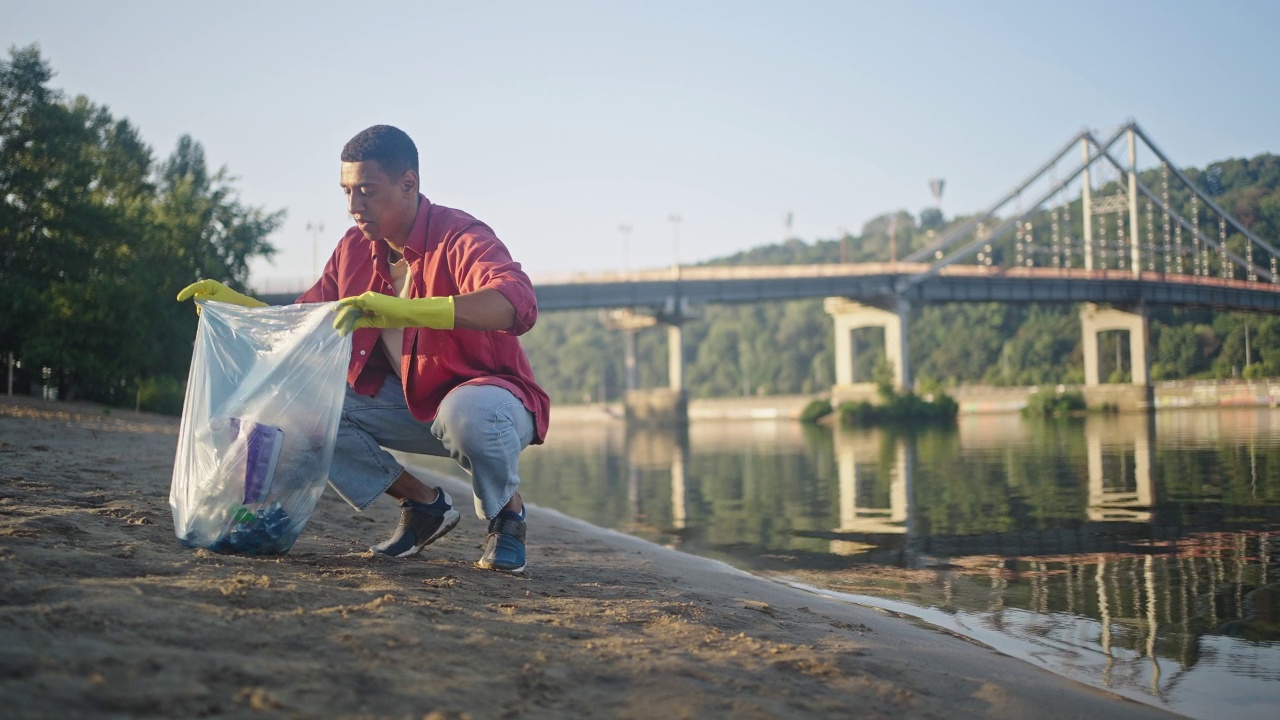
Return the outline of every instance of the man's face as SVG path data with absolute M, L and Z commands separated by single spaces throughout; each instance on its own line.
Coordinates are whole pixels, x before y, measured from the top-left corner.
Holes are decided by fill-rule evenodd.
M 341 185 L 347 198 L 348 211 L 365 237 L 371 240 L 389 239 L 395 244 L 404 244 L 417 212 L 417 176 L 411 169 L 399 177 L 390 177 L 376 160 L 359 162 L 341 162 Z

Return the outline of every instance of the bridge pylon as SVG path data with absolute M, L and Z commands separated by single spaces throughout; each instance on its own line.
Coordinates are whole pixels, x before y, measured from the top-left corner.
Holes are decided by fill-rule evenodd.
M 1129 311 L 1112 308 L 1103 308 L 1093 303 L 1085 303 L 1081 305 L 1080 318 L 1082 328 L 1086 387 L 1094 387 L 1101 384 L 1098 348 L 1098 335 L 1102 332 L 1118 330 L 1127 331 L 1129 335 L 1131 374 L 1131 384 L 1139 386 L 1150 385 L 1147 347 L 1148 341 L 1148 318 L 1145 309 L 1140 307 Z
M 824 310 L 833 317 L 835 325 L 836 386 L 835 394 L 862 395 L 867 389 L 860 388 L 855 382 L 854 373 L 855 358 L 853 331 L 867 327 L 878 327 L 884 330 L 886 358 L 893 369 L 895 391 L 904 392 L 912 387 L 907 339 L 908 318 L 910 306 L 905 299 L 895 297 L 879 306 L 858 302 L 842 297 L 827 297 L 824 302 Z
M 1085 370 L 1084 396 L 1089 407 L 1109 406 L 1122 411 L 1147 411 L 1153 406 L 1153 390 L 1150 380 L 1148 345 L 1148 316 L 1144 306 L 1138 305 L 1127 310 L 1101 307 L 1093 303 L 1083 303 L 1079 315 L 1082 329 Z M 1101 379 L 1098 337 L 1100 333 L 1114 330 L 1127 331 L 1129 336 L 1131 380 L 1128 384 L 1104 384 Z
M 664 306 L 646 314 L 631 308 L 615 309 L 603 317 L 605 328 L 623 331 L 625 341 L 626 393 L 624 399 L 627 420 L 642 425 L 682 425 L 687 423 L 687 398 L 684 385 L 685 364 L 682 325 L 686 321 L 700 317 L 700 313 L 691 307 L 687 300 L 671 297 Z M 638 384 L 635 338 L 637 331 L 660 324 L 666 325 L 668 338 L 668 384 L 667 388 L 641 389 Z

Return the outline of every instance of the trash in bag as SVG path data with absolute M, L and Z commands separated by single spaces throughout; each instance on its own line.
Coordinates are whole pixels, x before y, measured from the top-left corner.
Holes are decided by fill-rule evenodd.
M 251 309 L 220 302 L 197 301 L 202 308 L 187 387 L 170 495 L 176 537 L 186 545 L 227 553 L 278 555 L 287 553 L 303 529 L 325 487 L 344 399 L 351 348 L 351 335 L 341 336 L 332 328 L 332 303 L 306 304 Z

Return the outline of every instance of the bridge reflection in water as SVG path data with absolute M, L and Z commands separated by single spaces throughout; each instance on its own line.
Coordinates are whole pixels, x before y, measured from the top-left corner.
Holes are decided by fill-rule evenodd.
M 1192 475 L 1180 473 L 1167 484 L 1169 501 L 1157 503 L 1156 470 L 1197 464 L 1204 453 L 1170 450 L 1158 464 L 1154 416 L 1090 417 L 1082 425 L 1086 502 L 1075 522 L 1057 525 L 1038 523 L 1001 532 L 937 534 L 913 507 L 926 493 L 913 493 L 916 438 L 900 436 L 876 443 L 870 435 L 837 430 L 834 446 L 839 461 L 841 522 L 829 549 L 902 568 L 866 573 L 864 568 L 800 572 L 803 581 L 865 598 L 884 597 L 941 612 L 958 630 L 1042 663 L 1093 684 L 1159 700 L 1177 689 L 1208 654 L 1212 670 L 1272 683 L 1280 681 L 1280 578 L 1276 578 L 1277 524 L 1274 439 L 1264 451 L 1255 437 L 1224 451 L 1210 440 L 1214 453 L 1230 459 L 1221 469 L 1248 472 L 1235 477 L 1237 489 L 1247 483 L 1253 506 L 1227 504 L 1224 486 L 1198 497 L 1183 494 Z M 1008 419 L 976 420 L 973 434 L 961 433 L 961 446 L 992 455 L 1026 444 L 1029 438 L 1010 439 Z M 1195 427 L 1195 414 L 1164 417 L 1184 442 Z M 1011 485 L 1017 476 L 1015 460 L 1008 468 Z M 1071 465 L 1071 454 L 1059 458 Z
M 870 433 L 838 429 L 834 431 L 834 449 L 839 470 L 840 524 L 835 530 L 830 552 L 845 555 L 867 553 L 869 548 L 891 546 L 919 553 L 922 548 L 951 555 L 979 551 L 1005 555 L 1038 554 L 1046 539 L 1034 528 L 1021 533 L 922 536 L 918 528 L 913 527 L 911 505 L 916 448 L 914 438 L 906 434 L 890 437 L 892 459 L 886 468 L 883 455 L 885 439 Z M 1073 551 L 1114 550 L 1113 542 L 1105 539 L 1115 531 L 1091 527 L 1090 523 L 1109 522 L 1147 523 L 1151 520 L 1154 491 L 1152 468 L 1154 463 L 1153 418 L 1149 416 L 1091 417 L 1083 423 L 1087 477 L 1086 523 L 1073 529 L 1076 538 L 1056 538 L 1055 548 L 1062 550 L 1064 540 Z M 875 504 L 875 490 L 882 474 L 887 475 L 887 506 Z M 920 564 L 913 555 L 897 560 L 902 565 Z M 907 542 L 901 543 L 877 535 L 904 535 Z M 1088 544 L 1100 540 L 1107 545 L 1096 549 Z
M 1253 702 L 1261 696 L 1270 708 L 1280 686 L 1280 411 L 1234 409 L 1091 417 L 1063 423 L 1031 423 L 1015 415 L 962 416 L 958 429 L 910 434 L 807 427 L 791 422 L 696 422 L 679 431 L 645 430 L 614 423 L 557 426 L 555 443 L 531 448 L 521 461 L 527 499 L 584 519 L 770 575 L 914 614 L 1075 678 L 1194 715 L 1226 707 L 1232 717 L 1263 716 Z

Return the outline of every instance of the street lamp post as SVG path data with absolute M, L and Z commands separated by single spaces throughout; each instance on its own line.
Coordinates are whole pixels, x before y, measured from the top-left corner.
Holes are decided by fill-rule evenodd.
M 312 236 L 312 278 L 317 277 L 319 273 L 318 268 L 318 235 L 324 231 L 323 223 L 318 223 L 307 222 L 306 227 L 307 231 L 311 232 Z

